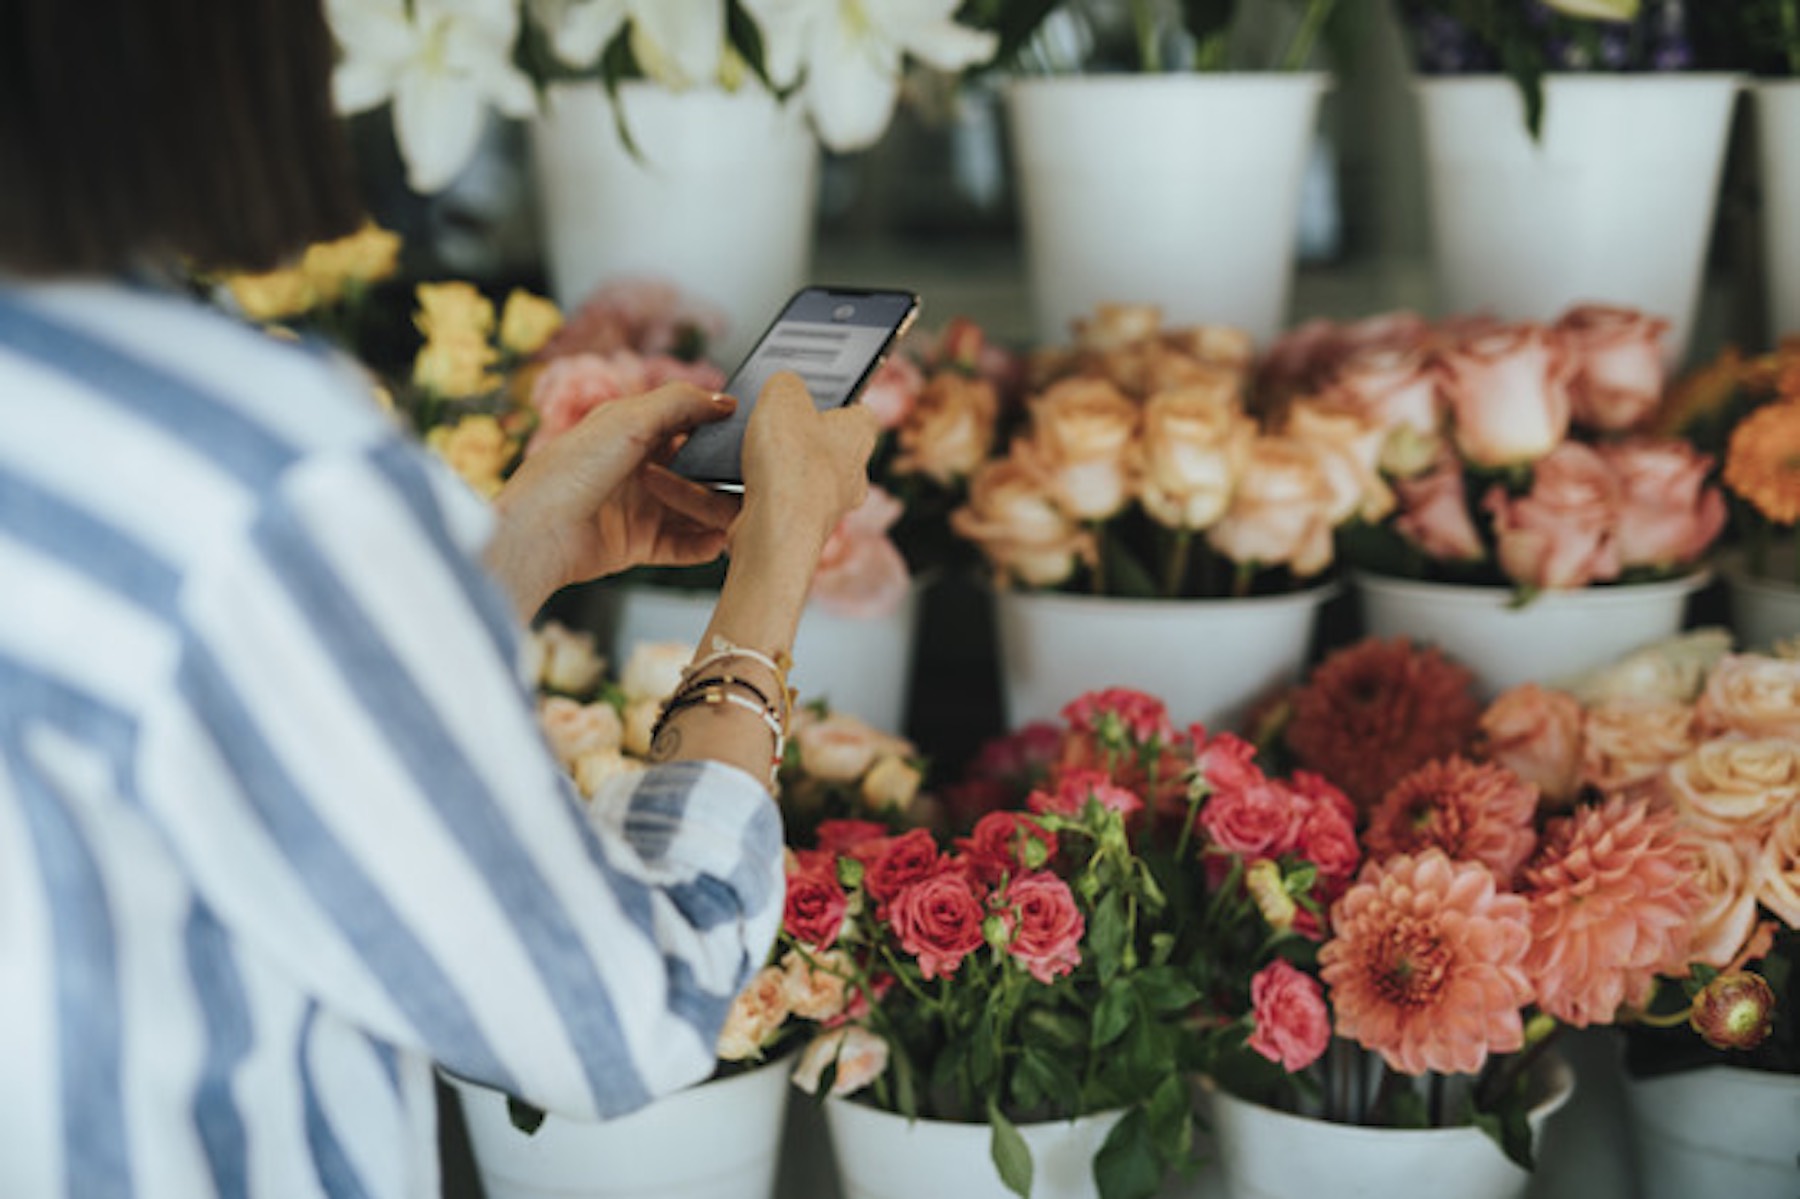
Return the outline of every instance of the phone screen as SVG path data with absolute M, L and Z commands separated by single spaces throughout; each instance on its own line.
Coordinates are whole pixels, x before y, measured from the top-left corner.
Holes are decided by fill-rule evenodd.
M 755 401 L 768 379 L 779 370 L 792 371 L 803 380 L 820 411 L 841 406 L 854 398 L 917 308 L 917 297 L 909 292 L 813 287 L 794 295 L 724 387 L 739 403 L 731 418 L 698 428 L 672 459 L 671 468 L 690 479 L 725 486 L 741 486 L 741 441 Z

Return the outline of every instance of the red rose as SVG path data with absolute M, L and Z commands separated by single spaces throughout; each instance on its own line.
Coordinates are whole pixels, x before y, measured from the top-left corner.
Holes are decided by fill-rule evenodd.
M 984 943 L 982 906 L 969 880 L 960 872 L 944 871 L 910 884 L 895 897 L 886 916 L 903 950 L 916 958 L 925 979 L 953 975 L 965 957 Z
M 1317 894 L 1326 905 L 1355 873 L 1361 861 L 1361 849 L 1356 838 L 1354 810 L 1343 793 L 1322 778 L 1309 772 L 1296 771 L 1289 785 L 1308 801 L 1294 847 L 1300 856 L 1318 868 L 1321 885 Z
M 864 887 L 882 906 L 895 898 L 904 888 L 941 870 L 944 861 L 931 834 L 924 829 L 915 829 L 905 834 L 879 842 L 860 842 L 857 847 L 857 856 L 865 861 Z
M 885 825 L 872 821 L 841 819 L 821 822 L 816 831 L 816 843 L 820 850 L 835 854 L 843 853 L 858 845 L 887 837 L 889 830 Z
M 1073 970 L 1081 961 L 1079 946 L 1086 924 L 1065 881 L 1051 874 L 1040 871 L 1014 878 L 997 902 L 1004 906 L 1012 934 L 1009 951 L 1038 981 L 1048 984 Z
M 1251 785 L 1217 792 L 1207 800 L 1199 815 L 1199 822 L 1215 845 L 1228 852 L 1240 855 L 1247 859 L 1276 858 L 1295 847 L 1309 802 L 1282 784 L 1265 779 Z
M 1035 791 L 1028 797 L 1027 806 L 1032 812 L 1079 816 L 1089 799 L 1099 802 L 1102 807 L 1128 816 L 1144 807 L 1143 801 L 1137 794 L 1114 783 L 1106 773 L 1096 770 L 1079 769 L 1062 772 L 1054 792 Z
M 1292 1073 L 1307 1068 L 1325 1052 L 1331 1035 L 1330 1020 L 1319 982 L 1279 958 L 1261 971 L 1251 981 L 1254 1027 L 1248 1047 Z
M 820 949 L 829 947 L 837 939 L 847 908 L 847 896 L 837 880 L 833 863 L 824 867 L 803 867 L 790 873 L 787 880 L 783 925 L 788 934 L 794 938 Z
M 1051 859 L 1057 851 L 1057 836 L 1024 814 L 1008 811 L 991 812 L 977 822 L 970 837 L 959 839 L 957 843 L 966 856 L 966 865 L 976 878 L 989 885 L 997 884 L 1003 877 L 1016 877 L 1035 866 L 1026 860 L 1029 841 L 1043 845 L 1044 853 L 1037 866 Z
M 1189 732 L 1195 751 L 1195 765 L 1210 788 L 1215 792 L 1241 789 L 1264 781 L 1264 774 L 1254 761 L 1255 746 L 1233 733 L 1220 733 L 1208 740 L 1205 728 L 1194 724 Z
M 1125 734 L 1132 742 L 1145 743 L 1158 739 L 1168 742 L 1175 734 L 1165 705 L 1161 700 L 1139 691 L 1125 688 L 1110 688 L 1085 694 L 1065 706 L 1061 715 L 1075 733 L 1100 736 L 1105 741 L 1113 741 L 1119 733 Z

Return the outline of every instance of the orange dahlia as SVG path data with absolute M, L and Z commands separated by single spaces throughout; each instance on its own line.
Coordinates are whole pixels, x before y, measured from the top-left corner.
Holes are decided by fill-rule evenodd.
M 1479 1071 L 1490 1053 L 1517 1051 L 1524 1044 L 1520 1008 L 1532 1000 L 1531 986 L 1522 965 L 1530 937 L 1529 910 L 1523 898 L 1499 889 L 1491 872 L 1478 862 L 1455 862 L 1438 849 L 1371 862 L 1331 911 L 1334 938 L 1320 950 L 1321 978 L 1330 989 L 1339 1034 L 1380 1053 L 1392 1069 L 1408 1074 Z
M 1700 864 L 1695 847 L 1671 811 L 1652 812 L 1647 801 L 1616 796 L 1597 807 L 1584 808 L 1548 824 L 1537 855 L 1523 872 L 1521 889 L 1531 905 L 1531 948 L 1524 963 L 1544 1011 L 1575 1027 L 1611 1022 L 1621 1005 L 1640 1006 L 1649 1000 L 1657 975 L 1682 973 L 1703 900 L 1696 880 Z
M 1367 639 L 1328 656 L 1294 695 L 1286 740 L 1303 767 L 1324 775 L 1341 788 L 1365 811 L 1379 801 L 1398 779 L 1425 762 L 1463 750 L 1476 730 L 1480 709 L 1471 691 L 1472 673 L 1432 648 L 1416 647 L 1404 638 L 1389 640 Z
M 1534 822 L 1539 790 L 1502 765 L 1473 763 L 1458 756 L 1426 763 L 1400 780 L 1372 812 L 1364 843 L 1370 856 L 1377 858 L 1438 848 L 1455 860 L 1482 862 L 1502 884 L 1508 884 L 1536 847 Z
M 1737 425 L 1730 438 L 1723 476 L 1726 485 L 1770 520 L 1783 526 L 1800 522 L 1800 395 L 1758 408 Z

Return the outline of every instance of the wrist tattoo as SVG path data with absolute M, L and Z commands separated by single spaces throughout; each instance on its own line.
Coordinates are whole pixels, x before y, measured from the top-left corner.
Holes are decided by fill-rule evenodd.
M 651 761 L 660 762 L 670 760 L 681 746 L 681 736 L 678 729 L 669 724 L 665 724 L 662 728 L 656 732 L 650 747 L 649 757 Z

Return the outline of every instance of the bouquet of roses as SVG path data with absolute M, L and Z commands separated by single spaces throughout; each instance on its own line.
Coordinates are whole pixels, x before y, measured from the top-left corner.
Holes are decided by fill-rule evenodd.
M 1668 666 L 1654 648 L 1620 667 L 1583 681 L 1581 695 L 1530 686 L 1501 694 L 1480 720 L 1490 756 L 1540 783 L 1547 800 L 1561 804 L 1646 802 L 1683 829 L 1699 853 L 1690 877 L 1701 898 L 1687 958 L 1692 969 L 1671 971 L 1658 992 L 1635 994 L 1629 1025 L 1632 1069 L 1645 1074 L 1719 1062 L 1789 1073 L 1800 1072 L 1800 1019 L 1795 1015 L 1794 970 L 1800 962 L 1800 661 L 1750 654 L 1716 654 L 1699 670 Z M 1704 1043 L 1654 1030 L 1689 1025 Z
M 196 280 L 202 288 L 212 288 L 218 300 L 233 311 L 268 328 L 322 336 L 354 354 L 366 304 L 374 287 L 395 275 L 399 265 L 401 237 L 370 222 L 351 235 L 310 245 L 296 262 L 267 272 L 229 274 Z
M 1378 573 L 1513 587 L 1523 601 L 1540 590 L 1653 580 L 1691 570 L 1725 525 L 1725 500 L 1708 478 L 1713 460 L 1683 438 L 1650 433 L 1665 388 L 1660 343 L 1667 322 L 1628 309 L 1582 305 L 1549 324 L 1472 317 L 1432 323 L 1408 313 L 1392 313 L 1343 327 L 1322 320 L 1300 327 L 1273 348 L 1263 364 L 1263 383 L 1272 403 L 1355 429 L 1391 505 L 1344 531 L 1345 558 Z
M 996 453 L 973 471 L 967 502 L 951 516 L 954 531 L 978 547 L 1002 582 L 1113 595 L 1170 598 L 1280 592 L 1308 583 L 1333 565 L 1333 530 L 1353 518 L 1378 519 L 1392 501 L 1379 475 L 1369 428 L 1323 408 L 1260 411 L 1252 402 L 1252 346 L 1244 333 L 1223 327 L 1162 328 L 1160 311 L 1151 306 L 1106 306 L 1078 326 L 1075 344 L 1036 352 L 1030 359 L 1023 415 L 1004 431 Z

